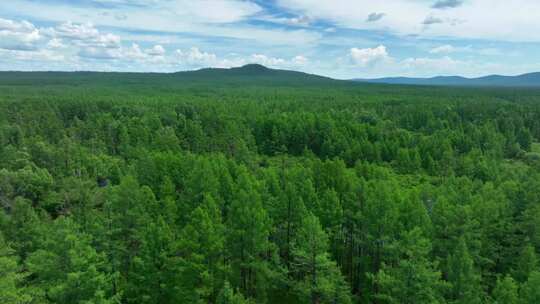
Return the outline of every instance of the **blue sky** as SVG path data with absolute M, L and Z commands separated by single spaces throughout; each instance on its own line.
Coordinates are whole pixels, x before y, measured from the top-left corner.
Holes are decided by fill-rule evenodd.
M 526 0 L 245 0 L 10 0 L 0 5 L 0 70 L 90 70 L 105 71 L 170 72 L 208 67 L 230 67 L 259 62 L 270 67 L 299 70 L 339 78 L 401 76 L 463 75 L 471 77 L 492 74 L 514 75 L 540 70 L 540 1 Z

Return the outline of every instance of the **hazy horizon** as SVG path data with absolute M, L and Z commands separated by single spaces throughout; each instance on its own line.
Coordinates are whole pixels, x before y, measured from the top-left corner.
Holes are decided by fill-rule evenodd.
M 209 66 L 183 70 L 158 72 L 138 71 L 125 71 L 103 70 L 0 70 L 0 72 L 25 72 L 29 73 L 36 72 L 49 72 L 72 73 L 82 73 L 86 72 L 93 73 L 125 73 L 148 74 L 171 74 L 187 72 L 192 72 L 207 69 L 230 69 L 241 68 L 248 65 L 260 65 L 267 68 L 272 69 L 300 72 L 304 72 L 301 70 L 282 68 L 276 68 L 267 66 L 257 63 L 247 63 L 239 66 L 223 67 L 215 67 Z M 489 74 L 469 77 L 458 75 L 447 75 L 421 76 L 416 77 L 414 76 L 391 75 L 369 78 L 358 77 L 344 78 L 333 77 L 315 73 L 305 72 L 306 73 L 314 75 L 326 77 L 337 80 L 368 80 L 400 78 L 410 78 L 427 79 L 441 77 L 462 77 L 466 79 L 473 79 L 494 76 L 516 77 L 528 74 L 533 74 L 540 73 L 540 71 L 536 72 L 532 72 L 516 74 Z

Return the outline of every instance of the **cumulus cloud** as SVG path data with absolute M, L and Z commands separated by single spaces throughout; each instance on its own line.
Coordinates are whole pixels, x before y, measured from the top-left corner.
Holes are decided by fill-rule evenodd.
M 375 22 L 380 20 L 386 15 L 383 13 L 372 13 L 368 15 L 367 22 Z
M 156 45 L 151 48 L 147 50 L 146 51 L 147 54 L 153 56 L 163 56 L 166 52 L 163 46 L 159 45 Z
M 197 47 L 193 47 L 186 51 L 179 50 L 181 49 L 176 50 L 176 54 L 179 59 L 181 63 L 187 64 L 191 66 L 200 67 L 204 66 L 209 67 L 214 67 L 219 66 L 217 58 L 215 54 L 202 51 Z
M 257 53 L 245 56 L 238 54 L 230 54 L 224 57 L 219 56 L 213 53 L 201 50 L 197 47 L 193 47 L 187 50 L 176 49 L 176 58 L 180 63 L 192 68 L 208 67 L 225 68 L 236 67 L 252 63 L 259 64 L 275 68 L 297 68 L 305 66 L 309 61 L 307 57 L 300 55 L 295 56 L 290 59 L 270 56 L 265 54 Z
M 81 48 L 78 54 L 81 57 L 90 59 L 113 60 L 128 62 L 149 63 L 166 62 L 165 56 L 166 51 L 164 47 L 160 45 L 156 45 L 150 48 L 143 50 L 138 44 L 134 43 L 129 47 L 122 46 L 118 48 L 92 47 L 87 47 Z
M 131 46 L 131 47 L 123 49 L 123 57 L 129 60 L 145 60 L 149 55 L 142 51 L 139 45 L 135 43 L 134 42 Z
M 286 62 L 285 60 L 281 58 L 269 57 L 265 55 L 261 54 L 254 54 L 249 58 L 250 63 L 256 63 L 269 66 L 283 66 Z
M 121 39 L 119 36 L 109 33 L 103 34 L 91 23 L 74 23 L 70 21 L 63 23 L 56 27 L 48 29 L 44 32 L 53 37 L 70 41 L 78 46 L 100 48 L 119 48 L 121 44 Z
M 35 26 L 29 22 L 25 21 L 16 21 L 0 18 L 0 48 L 4 49 L 15 50 L 35 50 L 36 46 L 35 43 L 39 41 L 42 37 L 39 30 Z
M 387 61 L 391 59 L 389 55 L 385 46 L 379 45 L 378 47 L 372 48 L 366 48 L 362 49 L 356 48 L 350 48 L 350 56 L 353 62 L 358 66 L 364 67 L 376 64 L 382 62 Z
M 63 44 L 62 40 L 58 38 L 54 38 L 50 40 L 49 41 L 47 44 L 47 48 L 54 49 L 59 49 L 67 47 L 65 44 Z
M 306 65 L 309 61 L 309 59 L 302 55 L 297 55 L 299 56 L 295 56 L 292 60 L 293 63 L 298 66 L 302 66 Z
M 463 4 L 463 0 L 438 0 L 437 2 L 433 4 L 432 8 L 437 9 L 444 9 L 455 8 L 460 6 Z

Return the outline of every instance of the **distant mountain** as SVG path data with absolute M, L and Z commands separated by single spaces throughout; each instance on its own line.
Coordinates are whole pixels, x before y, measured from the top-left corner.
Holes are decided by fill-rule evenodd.
M 248 64 L 240 67 L 226 68 L 206 68 L 194 71 L 177 72 L 175 75 L 188 78 L 196 78 L 203 77 L 206 79 L 217 79 L 227 81 L 232 81 L 241 80 L 250 82 L 253 81 L 266 81 L 284 83 L 301 83 L 324 82 L 330 81 L 335 82 L 338 81 L 327 77 L 297 71 L 276 69 L 272 69 L 259 64 Z
M 476 86 L 513 87 L 540 87 L 540 72 L 536 73 L 532 73 L 515 76 L 509 76 L 493 75 L 476 78 L 468 78 L 457 76 L 441 76 L 430 78 L 418 78 L 396 77 L 372 79 L 353 79 L 354 81 L 370 83 L 391 84 L 416 85 L 452 86 Z
M 225 85 L 265 85 L 288 86 L 317 85 L 351 85 L 349 81 L 336 80 L 326 77 L 297 71 L 273 69 L 257 64 L 249 64 L 241 67 L 227 68 L 205 68 L 197 70 L 172 73 L 135 73 L 113 72 L 89 72 L 85 71 L 73 72 L 0 72 L 0 85 L 13 84 L 29 84 L 36 83 L 56 85 L 80 85 L 102 83 L 113 85 L 127 84 L 136 85 L 143 83 L 147 85 L 167 85 L 174 87 L 185 85 L 205 85 L 209 84 L 214 86 Z

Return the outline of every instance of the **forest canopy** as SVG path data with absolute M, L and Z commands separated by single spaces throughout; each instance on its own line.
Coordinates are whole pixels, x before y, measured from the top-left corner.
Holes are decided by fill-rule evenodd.
M 358 84 L 305 75 L 272 73 L 257 77 L 257 69 L 239 72 L 233 77 L 212 70 L 183 74 L 62 73 L 0 73 L 0 303 L 217 303 L 374 303 L 532 304 L 540 301 L 540 89 L 443 88 Z

